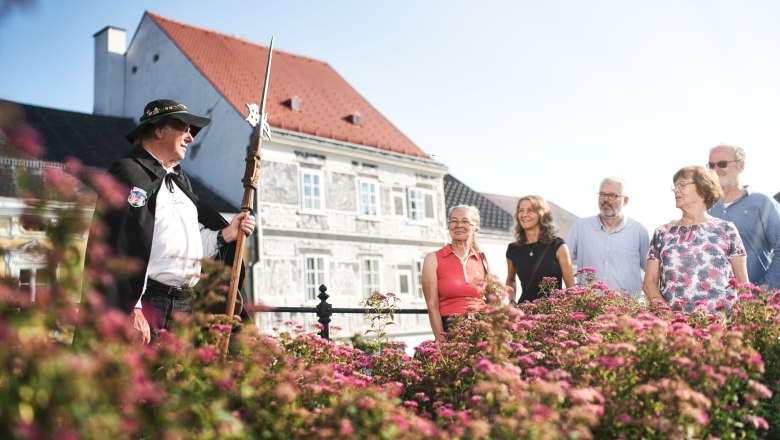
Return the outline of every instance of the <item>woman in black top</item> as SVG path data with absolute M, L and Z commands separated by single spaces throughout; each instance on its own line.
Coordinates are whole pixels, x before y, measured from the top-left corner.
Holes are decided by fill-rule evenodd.
M 516 241 L 509 244 L 506 254 L 508 268 L 506 284 L 512 296 L 516 290 L 516 276 L 520 279 L 522 292 L 518 302 L 531 301 L 536 300 L 539 296 L 539 285 L 544 277 L 553 277 L 557 279 L 557 288 L 561 289 L 563 280 L 568 288 L 574 285 L 571 259 L 569 251 L 563 239 L 554 235 L 558 229 L 554 226 L 550 207 L 542 197 L 533 195 L 521 198 L 518 202 L 515 218 L 516 224 L 514 229 Z

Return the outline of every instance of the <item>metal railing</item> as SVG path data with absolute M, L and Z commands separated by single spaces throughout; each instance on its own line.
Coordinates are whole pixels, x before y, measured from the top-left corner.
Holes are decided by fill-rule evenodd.
M 302 313 L 316 313 L 318 320 L 322 327 L 318 335 L 325 339 L 331 339 L 329 334 L 331 318 L 334 313 L 357 314 L 364 314 L 366 309 L 362 308 L 335 308 L 326 300 L 330 297 L 327 292 L 327 288 L 324 284 L 319 286 L 319 294 L 316 296 L 320 299 L 320 303 L 315 307 L 270 307 L 260 311 L 265 312 L 279 312 Z M 398 314 L 428 314 L 427 309 L 393 309 L 391 313 Z M 375 309 L 379 313 L 390 313 L 391 309 Z

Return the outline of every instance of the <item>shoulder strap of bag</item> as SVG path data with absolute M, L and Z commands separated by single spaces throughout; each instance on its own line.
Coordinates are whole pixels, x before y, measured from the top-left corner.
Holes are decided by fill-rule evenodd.
M 540 265 L 546 254 L 549 249 L 557 244 L 560 239 L 556 237 L 549 245 L 545 247 L 542 253 L 536 261 L 529 276 L 525 285 L 530 287 L 530 283 L 534 278 L 537 272 Z
M 485 274 L 486 277 L 490 274 L 489 265 L 487 258 L 484 252 L 479 252 L 479 254 Z

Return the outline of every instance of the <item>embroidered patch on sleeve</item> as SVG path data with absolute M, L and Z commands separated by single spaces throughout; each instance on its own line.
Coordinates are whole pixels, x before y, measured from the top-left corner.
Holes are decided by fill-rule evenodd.
M 146 191 L 142 189 L 137 187 L 133 187 L 128 198 L 129 204 L 134 207 L 140 207 L 145 206 L 147 199 L 147 195 Z

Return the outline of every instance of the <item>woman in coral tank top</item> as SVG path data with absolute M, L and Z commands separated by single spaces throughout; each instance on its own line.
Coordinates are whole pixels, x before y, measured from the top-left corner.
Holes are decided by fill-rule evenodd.
M 451 208 L 449 213 L 448 228 L 452 242 L 437 251 L 428 254 L 425 258 L 422 271 L 422 286 L 428 310 L 431 327 L 437 343 L 441 341 L 447 329 L 447 320 L 449 316 L 478 312 L 485 308 L 485 302 L 475 282 L 484 279 L 487 274 L 487 267 L 484 255 L 479 249 L 476 238 L 480 223 L 480 212 L 475 206 L 459 205 Z

